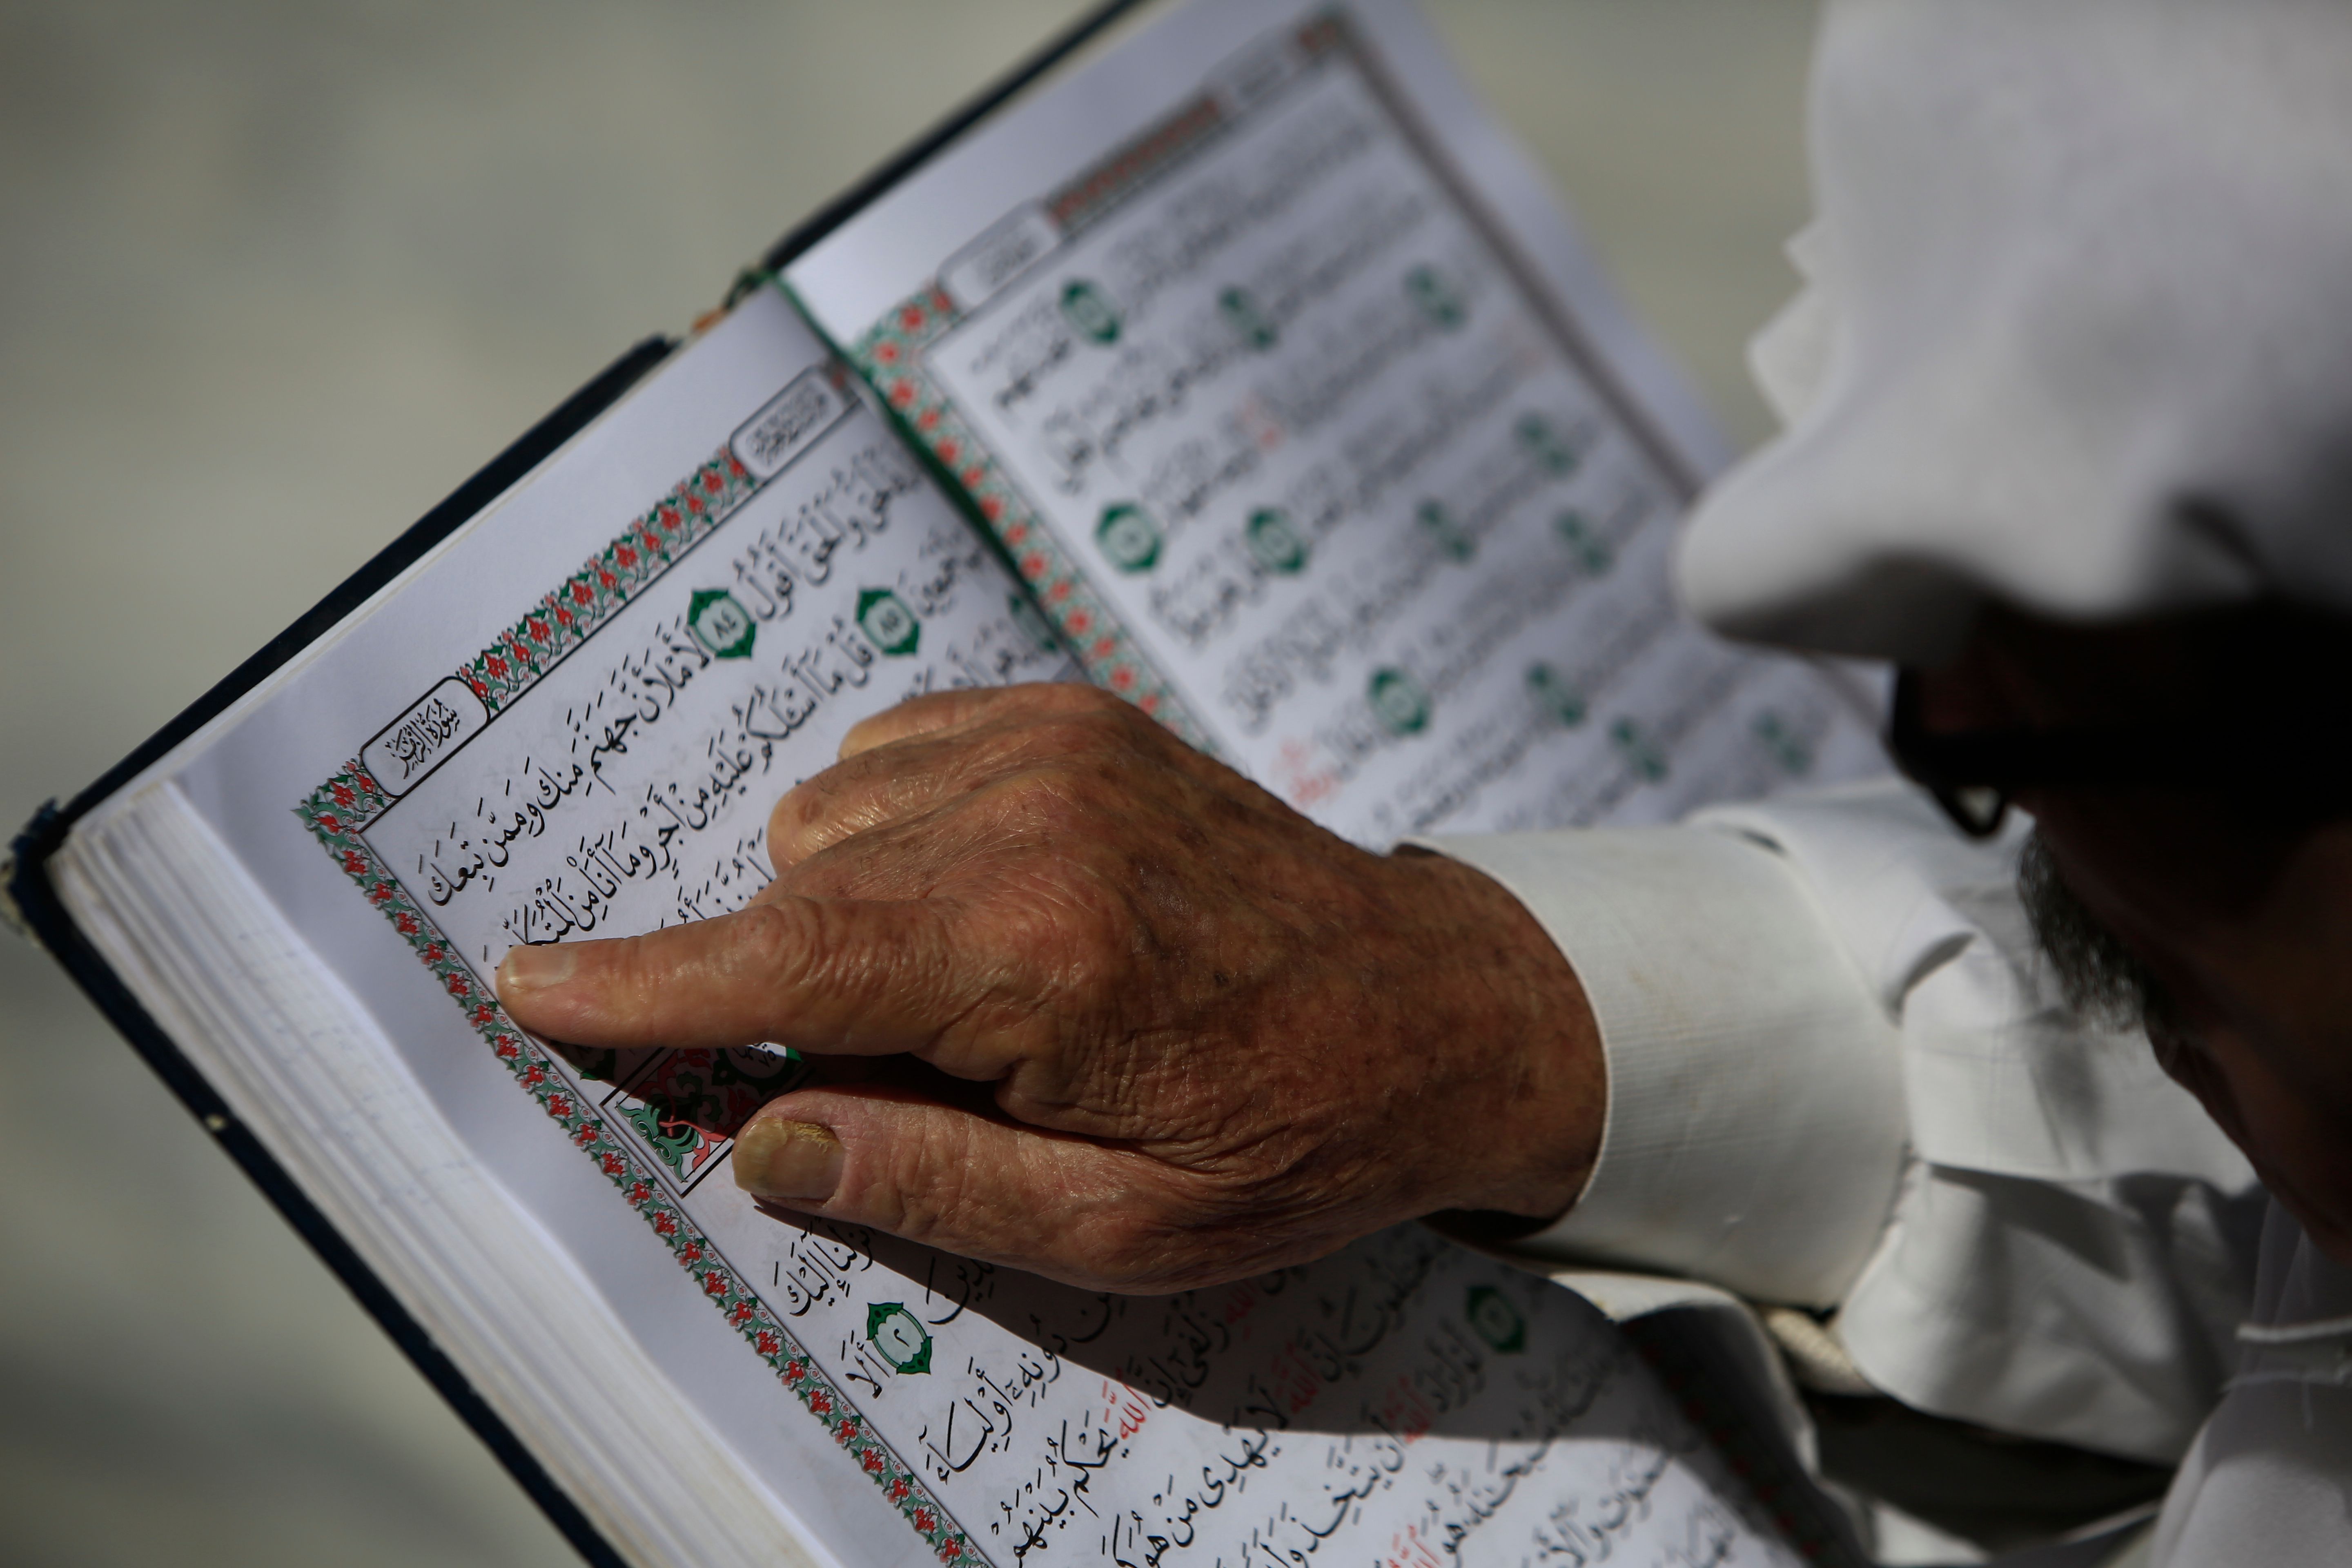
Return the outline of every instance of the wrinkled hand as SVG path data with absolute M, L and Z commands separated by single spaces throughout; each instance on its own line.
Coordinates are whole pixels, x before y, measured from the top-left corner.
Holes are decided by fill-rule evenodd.
M 772 1100 L 738 1134 L 736 1179 L 766 1200 L 1094 1288 L 1152 1292 L 1207 1285 L 1320 1256 L 1374 1228 L 1444 1209 L 1491 1209 L 1546 1218 L 1573 1201 L 1597 1153 L 1606 1088 L 1596 1035 L 1575 975 L 1529 914 L 1493 880 L 1444 857 L 1368 854 L 1318 827 L 1113 697 L 1055 684 L 921 699 L 857 726 L 835 767 L 783 797 L 769 829 L 776 880 L 743 911 L 636 938 L 514 950 L 498 975 L 501 1001 L 524 1027 L 577 1046 L 721 1047 L 764 1040 L 865 1063 Z

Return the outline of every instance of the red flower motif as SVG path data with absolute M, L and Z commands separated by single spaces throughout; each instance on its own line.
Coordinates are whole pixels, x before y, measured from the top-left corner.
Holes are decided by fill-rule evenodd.
M 520 1057 L 520 1046 L 510 1038 L 501 1037 L 494 1047 L 494 1053 L 503 1060 L 512 1061 Z
M 924 323 L 924 315 L 919 304 L 910 304 L 902 310 L 900 321 L 902 330 L 910 332 L 919 330 Z
M 568 1096 L 558 1093 L 551 1096 L 547 1102 L 548 1110 L 551 1115 L 563 1119 L 568 1119 L 573 1114 L 574 1104 Z
M 935 408 L 925 411 L 919 418 L 918 425 L 921 430 L 928 432 L 935 428 L 940 421 L 940 412 Z
M 795 1384 L 806 1378 L 809 1364 L 803 1361 L 795 1361 L 789 1363 L 783 1371 L 783 1379 L 789 1384 Z
M 938 1553 L 939 1559 L 943 1564 L 952 1564 L 962 1556 L 962 1545 L 960 1542 L 950 1541 L 940 1547 Z
M 379 906 L 388 903 L 394 897 L 393 888 L 388 883 L 378 883 L 370 891 L 368 896 L 372 901 Z
M 888 1495 L 893 1501 L 901 1501 L 911 1492 L 911 1485 L 906 1478 L 900 1477 L 893 1479 L 888 1489 Z
M 635 564 L 636 557 L 635 552 L 627 544 L 615 545 L 614 552 L 615 558 L 624 568 L 631 568 Z
M 860 1464 L 869 1473 L 878 1473 L 883 1467 L 884 1462 L 879 1452 L 869 1447 L 860 1457 Z
M 572 625 L 575 618 L 569 608 L 559 606 L 554 613 L 558 625 L 567 627 Z
M 660 524 L 666 530 L 674 531 L 679 526 L 680 517 L 675 507 L 666 505 L 658 509 L 657 514 Z
M 421 928 L 415 915 L 403 911 L 395 919 L 396 928 L 404 935 L 416 935 Z
M 706 491 L 714 495 L 719 492 L 724 485 L 719 474 L 713 470 L 705 470 L 700 480 Z
M 611 572 L 599 568 L 598 574 L 601 585 L 607 590 L 612 590 L 616 586 L 617 579 Z
M 960 477 L 961 481 L 967 489 L 977 489 L 985 478 L 985 471 L 980 465 L 975 465 L 963 469 Z
M 1097 639 L 1089 650 L 1096 658 L 1108 658 L 1115 649 L 1116 642 L 1113 637 L 1107 636 Z
M 919 1508 L 914 1512 L 913 1521 L 919 1531 L 928 1533 L 936 1527 L 936 1517 L 928 1508 Z
M 488 1003 L 483 1003 L 477 1005 L 472 1016 L 473 1022 L 478 1026 L 486 1026 L 492 1023 L 496 1016 L 496 1007 Z
M 575 603 L 582 605 L 589 604 L 593 597 L 593 591 L 586 584 L 575 581 L 572 585 L 571 594 Z
M 703 1277 L 702 1284 L 707 1295 L 716 1298 L 723 1298 L 729 1291 L 730 1284 L 722 1273 L 714 1269 Z
M 341 831 L 341 825 L 339 819 L 331 814 L 321 813 L 315 819 L 317 826 L 331 833 L 338 833 Z
M 493 679 L 503 679 L 507 674 L 507 667 L 504 661 L 495 654 L 486 657 L 484 663 Z
M 658 1234 L 666 1237 L 675 1235 L 677 1228 L 677 1223 L 675 1215 L 667 1211 L 656 1215 L 653 1225 Z
M 1071 581 L 1065 580 L 1053 584 L 1046 595 L 1049 602 L 1059 603 L 1066 599 L 1074 589 Z
M 1074 635 L 1083 635 L 1088 628 L 1091 623 L 1091 618 L 1087 612 L 1080 610 L 1070 615 L 1066 621 L 1067 629 Z
M 910 383 L 901 381 L 893 384 L 889 393 L 889 399 L 894 405 L 902 408 L 909 406 L 915 401 L 916 390 Z
M 730 1315 L 731 1321 L 739 1326 L 749 1321 L 754 1314 L 755 1309 L 750 1300 L 740 1300 Z
M 809 1409 L 814 1414 L 821 1416 L 829 1414 L 833 1408 L 833 1402 L 825 1392 L 820 1389 L 811 1394 L 807 1402 Z
M 545 1068 L 535 1061 L 525 1071 L 522 1080 L 527 1087 L 535 1087 L 545 1081 L 546 1074 Z
M 1148 693 L 1139 700 L 1139 707 L 1148 714 L 1155 714 L 1160 705 L 1159 693 Z
M 999 498 L 991 496 L 982 498 L 980 505 L 984 518 L 991 522 L 996 521 L 1003 510 L 1003 502 Z
M 331 792 L 337 804 L 348 808 L 352 805 L 355 798 L 352 791 L 346 785 L 341 783 L 337 783 L 331 785 Z
M 896 363 L 899 356 L 899 351 L 896 344 L 885 342 L 877 348 L 875 357 L 877 362 L 885 365 Z
M 470 988 L 464 977 L 457 975 L 450 975 L 445 982 L 446 989 L 452 996 L 461 1001 L 467 1000 L 470 994 Z
M 1133 669 L 1129 667 L 1122 666 L 1112 672 L 1111 683 L 1115 689 L 1124 692 L 1132 687 L 1136 679 Z
M 600 1163 L 601 1168 L 608 1177 L 618 1178 L 625 1169 L 625 1163 L 616 1153 L 606 1153 Z
M 638 534 L 647 554 L 657 555 L 662 550 L 661 542 L 649 528 L 640 528 Z
M 782 1342 L 774 1332 L 763 1330 L 758 1332 L 754 1341 L 756 1350 L 763 1356 L 772 1356 L 778 1353 L 782 1347 Z
M 363 771 L 355 771 L 352 775 L 352 781 L 362 790 L 372 793 L 380 793 L 379 787 L 370 775 Z
M 707 509 L 702 497 L 688 495 L 685 503 L 688 511 L 698 516 L 701 515 Z
M 488 701 L 488 689 L 486 684 L 478 679 L 469 676 L 467 682 L 478 698 Z
M 937 444 L 937 452 L 942 462 L 952 463 L 957 460 L 960 450 L 958 443 L 951 439 L 943 439 Z
M 680 1252 L 681 1259 L 690 1264 L 700 1260 L 703 1255 L 703 1249 L 698 1242 L 689 1242 Z
M 634 1205 L 641 1205 L 648 1200 L 651 1190 L 648 1184 L 639 1180 L 629 1188 L 626 1195 L 629 1202 Z
M 1043 576 L 1047 569 L 1048 563 L 1043 554 L 1034 552 L 1021 559 L 1020 567 L 1024 576 L 1034 581 Z
M 430 945 L 424 951 L 423 957 L 429 963 L 437 963 L 442 961 L 443 952 L 438 943 Z
M 549 628 L 546 621 L 533 616 L 528 622 L 530 633 L 534 641 L 544 642 L 549 635 Z
M 586 1150 L 596 1141 L 599 1134 L 599 1128 L 596 1123 L 589 1122 L 582 1126 L 573 1133 L 572 1140 L 577 1146 Z
M 356 851 L 345 851 L 342 861 L 343 867 L 348 873 L 354 875 L 362 874 L 365 869 L 365 861 Z
M 725 458 L 725 467 L 730 476 L 740 479 L 746 477 L 746 471 L 739 460 L 730 453 Z
M 845 1447 L 859 1436 L 859 1426 L 856 1420 L 846 1420 L 836 1429 L 835 1437 L 837 1444 Z

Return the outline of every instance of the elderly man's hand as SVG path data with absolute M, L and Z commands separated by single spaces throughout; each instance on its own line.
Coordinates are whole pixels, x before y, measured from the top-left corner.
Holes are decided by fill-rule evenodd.
M 1575 976 L 1531 916 L 1490 879 L 1439 856 L 1372 856 L 1324 831 L 1113 697 L 1057 684 L 921 699 L 858 726 L 836 767 L 787 795 L 772 816 L 768 847 L 780 875 L 751 909 L 635 939 L 517 949 L 499 969 L 500 999 L 523 1026 L 579 1046 L 715 1047 L 778 1041 L 815 1058 L 879 1058 L 772 1100 L 738 1134 L 737 1181 L 769 1201 L 1096 1288 L 1150 1292 L 1201 1286 L 1317 1257 L 1379 1226 L 1444 1209 L 1495 1209 L 1545 1218 L 1573 1201 L 1598 1151 L 1605 1087 L 1597 1037 Z

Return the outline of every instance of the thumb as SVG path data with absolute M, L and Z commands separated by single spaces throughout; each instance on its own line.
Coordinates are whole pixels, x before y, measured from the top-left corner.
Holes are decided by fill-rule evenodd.
M 730 1159 L 737 1184 L 765 1204 L 878 1230 L 967 1257 L 1014 1267 L 1091 1289 L 1146 1291 L 1192 1261 L 1174 1215 L 1180 1174 L 1145 1155 L 1068 1135 L 1026 1128 L 884 1085 L 856 1084 L 804 1089 L 772 1100 L 737 1132 Z

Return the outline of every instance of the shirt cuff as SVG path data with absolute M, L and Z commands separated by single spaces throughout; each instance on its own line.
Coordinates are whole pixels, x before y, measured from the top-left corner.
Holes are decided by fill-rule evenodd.
M 1906 1155 L 1898 1037 L 1790 865 L 1768 845 L 1701 826 L 1446 837 L 1419 843 L 1493 876 L 1544 925 L 1577 973 L 1600 1027 L 1610 1092 L 1601 1152 L 1583 1194 L 1561 1220 L 1513 1246 L 1542 1256 L 1582 1258 L 1706 1279 L 1752 1299 L 1822 1307 L 1836 1304 L 1871 1254 L 1889 1216 Z

